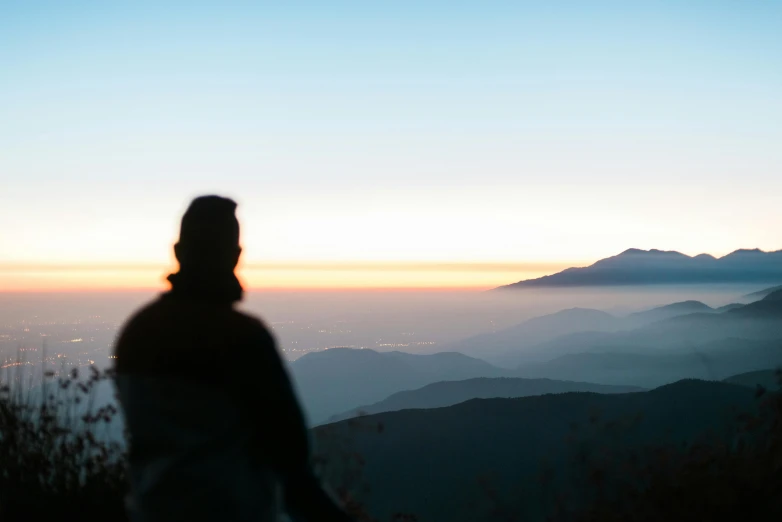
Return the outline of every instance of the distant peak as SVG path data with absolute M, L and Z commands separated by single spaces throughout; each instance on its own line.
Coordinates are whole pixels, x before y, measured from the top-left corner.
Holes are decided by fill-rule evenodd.
M 724 257 L 727 257 L 737 255 L 759 254 L 763 254 L 767 253 L 758 248 L 753 248 L 755 249 L 739 249 L 732 252 L 726 256 Z
M 652 255 L 665 255 L 686 256 L 678 251 L 666 250 L 654 249 L 646 250 L 635 248 L 631 248 L 626 250 L 618 255 L 637 255 L 641 254 Z
M 369 349 L 346 347 L 335 347 L 331 348 L 328 348 L 307 353 L 297 360 L 301 360 L 317 358 L 336 357 L 342 357 L 346 356 L 350 357 L 356 354 L 361 354 L 361 356 L 366 356 L 379 355 L 379 352 Z
M 578 307 L 571 307 L 573 308 L 564 309 L 559 311 L 551 315 L 562 314 L 607 314 L 606 312 L 599 310 L 590 308 Z
M 554 274 L 518 282 L 502 287 L 510 289 L 540 287 L 620 286 L 694 283 L 704 284 L 727 283 L 778 283 L 782 278 L 782 250 L 767 252 L 758 248 L 737 250 L 719 259 L 703 252 L 695 257 L 673 250 L 629 248 L 621 253 L 597 261 L 587 267 L 573 267 Z
M 700 306 L 705 304 L 700 301 L 694 300 L 688 300 L 684 301 L 678 302 L 665 306 L 689 306 L 693 305 Z

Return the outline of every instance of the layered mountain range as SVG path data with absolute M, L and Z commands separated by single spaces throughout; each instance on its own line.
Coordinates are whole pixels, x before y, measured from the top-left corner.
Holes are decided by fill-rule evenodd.
M 447 346 L 447 352 L 426 355 L 341 348 L 308 354 L 292 363 L 291 370 L 311 422 L 316 425 L 332 419 L 352 416 L 362 411 L 375 412 L 407 408 L 445 406 L 473 397 L 511 397 L 566 391 L 598 391 L 598 385 L 654 387 L 683 378 L 722 379 L 737 373 L 772 368 L 782 363 L 782 290 L 775 290 L 756 302 L 713 308 L 698 301 L 683 301 L 620 317 L 599 310 L 575 308 L 531 319 L 507 329 L 471 337 Z M 449 385 L 444 381 L 462 381 L 479 378 L 523 378 L 518 382 L 497 380 Z M 529 379 L 553 379 L 552 384 L 534 383 Z M 435 383 L 442 383 L 434 388 L 418 389 Z M 441 398 L 431 399 L 438 392 Z M 605 393 L 620 391 L 605 389 Z

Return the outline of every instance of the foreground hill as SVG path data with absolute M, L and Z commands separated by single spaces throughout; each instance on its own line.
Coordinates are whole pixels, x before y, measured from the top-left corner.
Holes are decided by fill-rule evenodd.
M 489 519 L 489 496 L 480 479 L 488 480 L 491 492 L 521 520 L 542 520 L 547 496 L 539 481 L 542 460 L 546 459 L 555 471 L 556 481 L 568 483 L 575 468 L 570 464 L 581 450 L 610 446 L 635 446 L 653 441 L 688 441 L 707 430 L 718 436 L 724 435 L 734 421 L 736 411 L 752 408 L 754 391 L 748 388 L 724 383 L 688 380 L 646 392 L 618 394 L 573 393 L 510 399 L 478 399 L 443 408 L 396 411 L 369 416 L 360 421 L 346 421 L 317 428 L 315 434 L 319 449 L 328 451 L 348 440 L 343 450 L 360 454 L 364 463 L 363 473 L 370 491 L 363 496 L 375 518 L 388 519 L 393 512 L 413 512 L 421 521 L 464 521 Z M 607 422 L 636 420 L 632 428 L 604 430 L 590 421 L 596 414 Z M 324 470 L 327 478 L 345 472 L 335 463 Z M 357 424 L 363 422 L 369 429 L 360 429 Z M 575 435 L 574 441 L 568 442 L 569 435 Z
M 332 418 L 332 422 L 353 417 L 359 414 L 371 414 L 408 409 L 433 408 L 446 407 L 476 398 L 512 398 L 555 393 L 575 392 L 622 393 L 639 391 L 643 389 L 632 386 L 611 386 L 584 382 L 562 381 L 545 379 L 498 378 L 478 378 L 459 381 L 447 381 L 430 384 L 419 389 L 399 392 L 377 403 L 360 407 Z
M 440 353 L 428 355 L 417 355 L 400 352 L 378 352 L 367 349 L 338 348 L 307 354 L 289 365 L 300 396 L 311 423 L 316 424 L 325 421 L 330 417 L 365 404 L 379 401 L 396 392 L 417 388 L 433 382 L 468 379 L 478 377 L 492 377 L 513 376 L 513 371 L 495 367 L 484 361 L 472 358 L 459 353 Z
M 738 283 L 779 283 L 782 279 L 782 251 L 765 252 L 758 249 L 748 250 L 739 250 L 720 258 L 704 254 L 692 257 L 675 251 L 630 249 L 618 255 L 598 261 L 591 266 L 580 268 L 571 268 L 553 275 L 522 281 L 501 287 L 501 289 L 515 289 L 549 287 L 685 284 Z

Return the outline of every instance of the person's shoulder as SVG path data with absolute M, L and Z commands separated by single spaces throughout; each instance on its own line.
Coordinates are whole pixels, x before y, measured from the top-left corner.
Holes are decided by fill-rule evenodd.
M 251 337 L 268 339 L 268 340 L 273 342 L 273 337 L 270 330 L 261 318 L 245 312 L 234 309 L 233 310 L 231 315 L 236 327 L 247 333 Z
M 122 327 L 120 332 L 125 332 L 139 328 L 144 326 L 148 323 L 155 320 L 161 314 L 161 298 L 159 297 L 143 305 L 131 314 Z

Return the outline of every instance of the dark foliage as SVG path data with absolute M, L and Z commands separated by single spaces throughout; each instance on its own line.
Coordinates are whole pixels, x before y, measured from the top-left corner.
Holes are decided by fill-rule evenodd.
M 113 406 L 95 407 L 93 390 L 107 375 L 91 368 L 88 378 L 80 379 L 76 368 L 66 376 L 57 378 L 51 371 L 45 374 L 43 384 L 27 392 L 4 385 L 0 389 L 0 518 L 3 522 L 22 520 L 68 520 L 113 522 L 126 520 L 123 500 L 126 488 L 124 452 L 118 442 L 110 442 L 99 435 L 117 412 Z
M 325 426 L 315 432 L 315 444 L 317 451 L 314 457 L 314 465 L 321 471 L 327 469 L 335 484 L 339 484 L 334 493 L 350 515 L 358 522 L 380 522 L 377 518 L 371 515 L 365 502 L 361 500 L 372 493 L 363 473 L 365 462 L 363 456 L 352 448 L 352 438 L 359 433 L 383 434 L 385 428 L 383 424 L 361 416 L 347 421 L 348 432 L 341 431 L 334 425 Z M 390 516 L 390 522 L 417 522 L 418 518 L 413 514 L 397 512 Z
M 555 468 L 541 466 L 541 495 L 551 507 L 549 521 L 568 522 L 737 519 L 741 520 L 782 519 L 782 394 L 758 388 L 759 409 L 740 415 L 739 427 L 731 439 L 705 436 L 693 444 L 657 443 L 641 447 L 610 442 L 633 430 L 638 418 L 628 419 L 626 425 L 613 421 L 603 422 L 596 414 L 572 432 L 571 448 L 575 449 L 572 466 L 582 472 L 566 488 L 552 480 Z M 6 386 L 0 387 L 0 521 L 37 520 L 124 521 L 125 457 L 121 446 L 97 435 L 117 412 L 110 406 L 94 407 L 91 398 L 95 384 L 108 377 L 94 370 L 84 379 L 74 372 L 60 379 L 49 373 L 40 393 L 17 394 Z M 371 493 L 364 478 L 364 457 L 352 447 L 353 436 L 387 437 L 385 424 L 373 417 L 366 417 L 316 430 L 316 464 L 329 470 L 335 492 L 358 522 L 378 522 L 363 500 Z M 493 485 L 492 477 L 479 477 L 475 487 L 483 489 L 493 507 L 486 515 L 486 520 L 526 520 Z M 390 519 L 396 522 L 419 520 L 413 514 L 393 513 Z M 600 440 L 605 444 L 589 447 L 588 443 Z
M 588 498 L 587 503 L 571 502 L 567 495 L 558 495 L 555 508 L 550 520 L 556 522 L 673 521 L 718 520 L 782 520 L 782 392 L 769 392 L 758 385 L 756 394 L 760 403 L 757 413 L 740 413 L 738 427 L 731 441 L 704 438 L 696 443 L 684 446 L 666 445 L 651 445 L 636 451 L 609 451 L 587 456 L 582 454 L 575 464 L 583 473 L 579 490 Z M 782 372 L 777 371 L 777 379 L 782 385 Z

